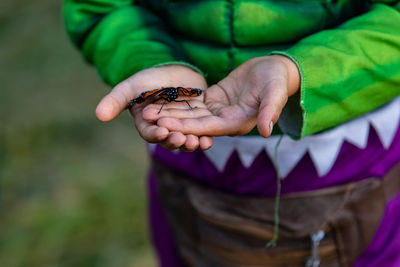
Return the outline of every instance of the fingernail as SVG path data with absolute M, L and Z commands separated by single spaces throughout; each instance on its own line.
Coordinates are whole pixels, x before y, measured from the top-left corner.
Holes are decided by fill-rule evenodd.
M 269 125 L 270 133 L 271 136 L 273 129 L 273 125 L 274 127 L 272 120 Z

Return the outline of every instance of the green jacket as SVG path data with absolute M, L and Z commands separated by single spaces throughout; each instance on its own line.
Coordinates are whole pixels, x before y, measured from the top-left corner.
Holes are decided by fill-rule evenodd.
M 223 78 L 234 68 L 249 58 L 276 53 L 287 55 L 297 63 L 301 73 L 301 95 L 292 97 L 282 116 L 281 128 L 290 134 L 301 137 L 328 129 L 384 105 L 400 94 L 400 0 L 283 0 L 145 0 L 141 1 L 125 0 L 65 0 L 63 12 L 68 33 L 75 45 L 81 49 L 85 59 L 95 65 L 104 81 L 112 86 L 138 71 L 154 66 L 171 63 L 187 64 L 202 71 L 211 85 Z

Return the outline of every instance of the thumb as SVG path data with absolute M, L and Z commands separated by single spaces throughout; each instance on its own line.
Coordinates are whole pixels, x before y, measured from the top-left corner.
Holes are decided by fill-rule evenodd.
M 112 120 L 116 118 L 121 112 L 125 110 L 129 101 L 133 98 L 132 94 L 132 90 L 128 83 L 122 82 L 113 88 L 111 92 L 104 97 L 99 103 L 96 108 L 96 116 L 100 121 L 107 122 Z

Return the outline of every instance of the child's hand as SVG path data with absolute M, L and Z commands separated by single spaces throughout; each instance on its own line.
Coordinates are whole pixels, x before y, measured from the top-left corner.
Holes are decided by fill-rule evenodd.
M 181 109 L 176 109 L 174 105 L 169 104 L 157 115 L 160 104 L 147 105 L 143 112 L 144 119 L 157 122 L 158 127 L 164 127 L 170 131 L 199 136 L 231 136 L 247 134 L 257 125 L 259 131 L 262 136 L 267 137 L 271 134 L 273 126 L 279 118 L 281 112 L 289 97 L 298 91 L 300 84 L 300 75 L 295 62 L 284 56 L 274 55 L 251 59 L 239 66 L 224 79 L 217 84 L 212 86 L 205 91 L 204 98 L 205 107 L 198 103 L 199 108 L 194 109 L 189 112 Z
M 161 67 L 147 69 L 137 73 L 113 88 L 111 92 L 102 99 L 98 105 L 96 111 L 96 115 L 99 120 L 104 122 L 111 121 L 127 108 L 127 103 L 132 99 L 138 97 L 141 92 L 162 87 L 174 87 L 178 86 L 205 89 L 207 86 L 206 82 L 200 74 L 187 67 L 176 65 L 170 65 Z M 185 151 L 192 151 L 198 148 L 205 150 L 212 146 L 212 137 L 204 136 L 186 135 L 179 132 L 170 131 L 165 127 L 156 125 L 154 122 L 143 120 L 142 112 L 144 107 L 147 103 L 143 104 L 137 104 L 132 107 L 130 111 L 134 118 L 136 128 L 143 139 L 151 143 L 161 143 L 166 149 L 174 149 L 179 148 Z M 175 103 L 180 104 L 180 108 L 187 110 L 187 103 Z M 203 103 L 203 96 L 195 98 L 201 98 L 200 103 Z

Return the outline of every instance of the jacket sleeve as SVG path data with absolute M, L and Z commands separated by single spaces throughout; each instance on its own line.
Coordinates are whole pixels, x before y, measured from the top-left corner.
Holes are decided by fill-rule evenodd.
M 113 86 L 133 74 L 146 68 L 164 64 L 183 64 L 198 70 L 186 62 L 184 54 L 178 43 L 169 36 L 162 21 L 154 14 L 147 9 L 134 4 L 132 0 L 64 0 L 63 12 L 66 29 L 72 41 L 82 52 L 86 60 L 96 66 L 102 79 L 108 84 Z
M 279 124 L 282 130 L 295 137 L 299 138 L 331 128 L 375 109 L 389 102 L 400 94 L 400 1 L 385 2 L 389 4 L 377 3 L 372 3 L 369 11 L 344 23 L 337 28 L 316 33 L 305 38 L 287 50 L 273 52 L 287 56 L 297 63 L 301 74 L 301 82 L 300 95 L 295 96 L 290 99 L 282 114 Z M 302 114 L 302 119 L 296 119 L 292 114 Z

